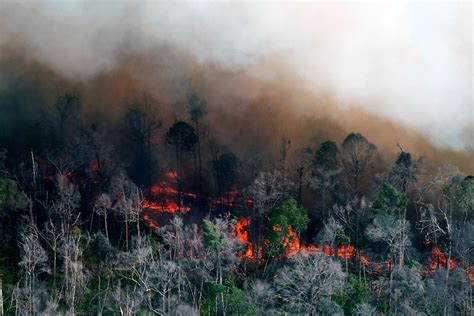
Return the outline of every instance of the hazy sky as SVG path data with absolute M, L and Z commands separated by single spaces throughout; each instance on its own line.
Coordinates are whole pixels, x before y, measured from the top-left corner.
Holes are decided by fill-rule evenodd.
M 0 6 L 0 44 L 15 42 L 27 48 L 36 59 L 67 75 L 84 79 L 114 69 L 123 50 L 145 50 L 166 43 L 192 54 L 201 64 L 210 62 L 234 69 L 245 68 L 267 56 L 279 55 L 285 58 L 287 64 L 315 90 L 325 89 L 332 92 L 343 106 L 357 105 L 396 122 L 406 124 L 431 137 L 432 141 L 440 146 L 457 149 L 474 148 L 474 130 L 472 24 L 472 7 L 470 2 L 458 3 L 397 2 L 369 3 L 302 2 L 282 3 L 244 2 L 199 2 L 174 4 L 170 2 L 120 1 L 86 1 L 29 2 L 1 1 Z

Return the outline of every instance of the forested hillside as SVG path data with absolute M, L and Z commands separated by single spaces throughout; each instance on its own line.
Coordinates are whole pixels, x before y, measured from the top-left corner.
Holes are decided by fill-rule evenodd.
M 82 96 L 75 92 L 61 92 L 45 110 L 22 116 L 8 126 L 17 126 L 20 133 L 4 129 L 0 144 L 0 273 L 3 291 L 0 302 L 5 315 L 101 314 L 106 315 L 392 315 L 472 315 L 474 280 L 474 178 L 454 165 L 439 164 L 426 157 L 415 157 L 398 144 L 396 155 L 382 152 L 370 139 L 355 131 L 339 140 L 319 137 L 317 141 L 295 139 L 275 131 L 256 130 L 241 132 L 254 137 L 254 143 L 248 138 L 223 139 L 215 130 L 234 128 L 212 120 L 216 116 L 202 94 L 188 92 L 181 117 L 170 120 L 157 100 L 145 94 L 127 103 L 116 121 L 99 123 L 84 118 Z M 23 93 L 23 97 L 3 94 L 3 104 L 35 103 L 34 94 Z M 265 133 L 278 140 L 258 145 Z M 230 142 L 247 145 L 226 146 Z
M 82 0 L 0 0 L 0 316 L 61 315 L 280 316 L 474 316 L 474 170 L 473 1 L 350 1 Z

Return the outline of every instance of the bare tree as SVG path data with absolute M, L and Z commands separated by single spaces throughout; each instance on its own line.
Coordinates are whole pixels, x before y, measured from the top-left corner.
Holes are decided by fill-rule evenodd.
M 388 259 L 392 262 L 398 262 L 401 267 L 403 264 L 404 256 L 403 254 L 407 248 L 411 245 L 411 241 L 409 235 L 410 224 L 406 221 L 399 219 L 392 215 L 391 215 L 384 212 L 377 215 L 367 229 L 366 233 L 368 237 L 374 241 L 379 241 L 385 243 L 388 247 Z
M 121 316 L 130 316 L 135 315 L 143 301 L 143 293 L 139 291 L 134 291 L 130 289 L 130 286 L 124 285 L 123 287 L 120 283 L 115 287 L 115 291 L 111 294 L 111 301 L 108 307 L 108 309 L 114 312 L 118 312 Z
M 260 172 L 258 176 L 247 190 L 249 195 L 252 199 L 253 203 L 253 221 L 251 222 L 250 233 L 254 236 L 256 256 L 257 258 L 261 255 L 260 253 L 263 249 L 264 238 L 263 237 L 265 225 L 264 223 L 267 219 L 268 214 L 285 200 L 294 189 L 294 183 L 289 180 L 284 174 L 277 170 L 270 172 Z
M 448 165 L 440 167 L 435 175 L 418 188 L 418 197 L 417 202 L 421 207 L 421 217 L 418 223 L 418 227 L 428 240 L 433 241 L 437 246 L 444 245 L 444 250 L 447 254 L 446 261 L 446 271 L 441 276 L 445 278 L 444 283 L 443 291 L 447 292 L 451 282 L 450 278 L 453 265 L 453 245 L 456 238 L 455 233 L 461 233 L 467 222 L 469 208 L 465 208 L 462 203 L 457 203 L 456 198 L 458 196 L 460 185 L 465 177 L 463 173 L 456 167 Z M 443 310 L 443 314 L 447 315 L 450 309 L 449 302 L 444 299 L 445 304 Z M 469 196 L 465 191 L 461 194 Z M 463 217 L 463 221 L 455 220 Z M 466 243 L 469 250 L 469 242 Z M 433 204 L 428 201 L 433 201 Z M 472 238 L 467 239 L 472 241 Z
M 281 164 L 281 169 L 284 175 L 286 174 L 286 164 L 288 152 L 290 150 L 291 146 L 291 140 L 285 137 L 282 137 L 280 142 L 280 146 L 279 148 Z
M 128 302 L 125 310 L 131 310 L 132 307 L 143 302 L 152 312 L 159 314 L 167 314 L 177 301 L 174 295 L 177 287 L 176 282 L 178 267 L 175 262 L 168 260 L 164 254 L 160 252 L 160 248 L 156 249 L 153 248 L 148 237 L 144 236 L 137 236 L 133 241 L 133 246 L 130 252 L 124 252 L 120 254 L 115 268 L 121 273 L 123 278 L 132 284 L 121 291 L 121 295 L 133 300 L 130 303 L 134 303 L 131 307 Z
M 270 172 L 261 172 L 254 181 L 252 185 L 248 189 L 249 195 L 253 198 L 254 208 L 259 214 L 266 214 L 279 205 L 283 200 L 289 196 L 290 192 L 294 189 L 294 185 L 284 174 L 277 170 Z
M 417 268 L 404 266 L 402 267 L 396 266 L 391 272 L 390 279 L 388 282 L 384 277 L 380 277 L 376 282 L 380 289 L 382 295 L 388 296 L 389 301 L 388 314 L 393 315 L 423 315 L 422 311 L 425 309 L 425 287 L 420 272 Z
M 411 154 L 402 150 L 398 157 L 393 167 L 389 172 L 388 177 L 388 182 L 397 188 L 397 189 L 406 194 L 411 187 L 418 181 L 418 177 L 422 171 L 423 163 L 423 159 L 414 160 L 411 156 Z
M 105 234 L 108 240 L 109 240 L 108 226 L 108 221 L 107 217 L 112 208 L 112 202 L 109 195 L 104 193 L 100 195 L 96 201 L 94 206 L 94 210 L 98 215 L 103 216 L 105 229 Z
M 347 174 L 351 178 L 353 193 L 358 194 L 359 192 L 359 187 L 360 179 L 368 170 L 368 168 L 377 151 L 376 147 L 363 136 L 359 133 L 351 133 L 344 140 L 341 147 L 342 148 L 341 153 L 342 162 Z
M 313 153 L 311 148 L 303 148 L 298 150 L 296 156 L 296 165 L 297 169 L 296 170 L 298 182 L 297 181 L 298 191 L 297 198 L 298 204 L 301 204 L 302 193 L 303 185 L 307 182 L 311 165 Z
M 128 249 L 129 245 L 129 223 L 135 222 L 137 226 L 137 234 L 140 235 L 140 229 L 139 225 L 143 202 L 143 196 L 139 188 L 122 172 L 112 178 L 110 186 L 110 194 L 113 204 L 112 209 L 121 215 L 122 220 L 125 225 L 125 248 Z
M 187 259 L 195 259 L 198 255 L 198 251 L 203 251 L 202 247 L 193 243 L 195 237 L 196 227 L 186 228 L 180 216 L 175 216 L 171 221 L 169 225 L 162 227 L 159 231 L 160 236 L 163 238 L 163 243 L 168 249 L 167 251 L 163 251 L 162 255 L 176 266 L 175 273 L 175 285 L 177 292 L 177 299 L 180 300 L 184 297 L 190 296 L 188 290 L 189 284 L 185 272 L 185 268 Z
M 199 307 L 203 293 L 204 282 L 212 279 L 206 267 L 203 245 L 202 244 L 202 235 L 198 230 L 197 225 L 185 226 L 182 220 L 179 216 L 175 216 L 169 224 L 159 229 L 159 233 L 163 240 L 164 247 L 168 251 L 162 251 L 162 256 L 174 262 L 178 267 L 176 281 L 178 300 L 184 299 L 193 302 L 193 307 Z
M 53 259 L 53 289 L 56 289 L 57 274 L 58 266 L 58 257 L 62 240 L 63 240 L 64 236 L 63 234 L 64 230 L 60 229 L 53 222 L 51 218 L 47 224 L 46 222 L 43 232 L 38 231 L 52 251 Z
M 195 127 L 197 139 L 197 155 L 198 161 L 197 166 L 198 188 L 201 192 L 202 180 L 202 163 L 201 146 L 200 127 L 200 123 L 202 119 L 207 113 L 207 104 L 206 100 L 202 99 L 195 93 L 190 93 L 188 96 L 188 111 L 192 121 L 195 123 Z
M 18 241 L 20 250 L 20 255 L 21 259 L 19 263 L 22 273 L 22 286 L 18 285 L 15 297 L 17 312 L 31 315 L 39 312 L 39 300 L 38 293 L 39 289 L 38 280 L 38 276 L 43 272 L 47 272 L 47 262 L 48 258 L 46 252 L 42 246 L 39 239 L 38 230 L 34 223 L 25 223 L 25 228 L 20 232 Z
M 433 275 L 429 277 L 426 283 L 426 287 L 427 309 L 429 314 L 436 315 L 472 315 L 473 308 L 472 297 L 472 285 L 470 284 L 465 272 L 461 269 L 448 270 L 450 269 L 438 269 Z
M 370 207 L 370 202 L 364 197 L 361 198 L 355 198 L 350 201 L 344 206 L 338 205 L 334 205 L 330 213 L 330 215 L 334 217 L 343 225 L 346 230 L 350 235 L 352 240 L 358 245 L 359 241 L 360 233 L 360 229 L 363 222 L 373 217 Z
M 258 280 L 259 279 L 252 281 L 244 287 L 246 295 L 246 302 L 248 309 L 258 315 L 267 315 L 276 314 L 275 306 L 276 302 L 275 291 L 271 284 L 265 282 L 266 281 Z
M 63 283 L 64 298 L 68 306 L 68 312 L 74 315 L 75 313 L 75 308 L 76 300 L 88 281 L 88 274 L 82 262 L 82 255 L 81 242 L 82 238 L 80 230 L 76 225 L 70 231 L 66 231 L 63 225 L 62 232 L 63 238 L 60 247 L 60 253 L 62 257 L 63 265 Z
M 151 195 L 152 180 L 152 159 L 153 147 L 158 143 L 154 139 L 158 130 L 161 128 L 162 124 L 158 117 L 159 116 L 154 105 L 155 101 L 154 99 L 146 94 L 141 98 L 137 98 L 132 102 L 126 115 L 126 121 L 131 138 L 135 141 L 138 146 L 136 153 L 137 157 L 136 162 L 136 168 L 144 168 L 140 165 L 144 162 L 147 170 L 146 177 L 146 186 L 148 195 Z M 145 184 L 138 180 L 137 184 Z
M 355 316 L 375 316 L 379 315 L 376 308 L 371 305 L 367 303 L 360 303 L 359 305 L 358 303 L 355 309 Z
M 293 259 L 292 265 L 283 267 L 277 274 L 274 280 L 276 291 L 276 297 L 283 303 L 283 307 L 286 312 L 304 315 L 314 315 L 321 314 L 323 306 L 330 300 L 332 296 L 342 293 L 345 287 L 345 275 L 341 268 L 340 264 L 329 257 L 317 253 L 317 254 L 306 256 L 297 255 Z
M 70 182 L 66 174 L 61 174 L 61 173 L 57 175 L 56 183 L 57 189 L 57 196 L 56 200 L 52 203 L 51 210 L 54 215 L 56 215 L 59 220 L 65 231 L 69 231 L 71 226 L 76 224 L 79 219 L 79 215 L 77 209 L 79 205 L 80 199 L 80 195 L 77 189 L 74 184 Z

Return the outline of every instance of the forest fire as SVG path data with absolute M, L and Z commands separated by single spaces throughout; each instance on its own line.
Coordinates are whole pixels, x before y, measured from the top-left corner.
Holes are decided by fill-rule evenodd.
M 172 1 L 94 1 L 84 7 L 81 1 L 28 1 L 0 0 L 0 295 L 0 316 L 7 315 L 336 315 L 471 315 L 474 308 L 474 272 L 472 236 L 474 229 L 474 164 L 471 142 L 471 74 L 468 68 L 472 51 L 470 4 L 393 4 L 388 7 L 361 3 L 262 4 L 204 1 L 176 4 Z
M 149 215 L 144 215 L 143 218 L 143 220 L 147 223 L 150 228 L 159 228 L 159 226 L 157 222 L 151 218 L 150 217 Z
M 301 246 L 299 238 L 290 225 L 289 227 L 288 225 L 288 232 L 281 242 L 284 248 L 286 249 L 285 254 L 286 257 L 291 257 L 298 253 L 300 250 Z M 271 228 L 275 231 L 282 231 L 281 227 L 278 227 L 274 226 Z
M 190 206 L 186 204 L 187 201 L 196 199 L 196 194 L 192 193 L 180 192 L 170 184 L 176 181 L 176 174 L 173 170 L 169 172 L 165 173 L 165 181 L 153 185 L 150 190 L 150 200 L 143 200 L 143 207 L 150 210 L 160 213 L 169 213 L 173 214 L 180 213 L 186 213 L 190 212 L 191 208 Z
M 444 253 L 438 247 L 434 246 L 432 246 L 431 252 L 430 257 L 431 255 L 431 270 L 433 271 L 439 268 L 442 269 L 447 267 L 448 265 L 448 259 Z M 449 269 L 455 269 L 457 265 L 455 260 L 450 258 L 449 263 Z
M 247 248 L 246 252 L 241 256 L 244 258 L 249 259 L 253 259 L 254 257 L 252 244 L 249 239 L 249 234 L 248 230 L 250 223 L 250 219 L 248 218 L 240 218 L 237 223 L 236 226 L 236 233 L 238 238 Z
M 301 252 L 303 255 L 321 252 L 328 256 L 336 256 L 343 259 L 350 259 L 356 256 L 356 250 L 354 246 L 350 245 L 347 246 L 341 245 L 334 249 L 327 245 L 323 247 L 310 244 L 308 245 L 302 245 L 298 236 L 291 226 L 289 226 L 287 236 L 284 237 L 281 242 L 285 249 L 285 257 L 289 258 Z M 242 257 L 248 259 L 255 259 L 253 249 L 253 245 L 249 238 L 248 230 L 250 225 L 250 217 L 242 217 L 237 222 L 235 229 L 237 237 L 248 248 Z M 369 261 L 365 256 L 361 260 L 364 265 L 369 265 Z M 272 226 L 273 231 L 281 231 L 280 227 Z
M 351 259 L 356 257 L 357 251 L 353 245 L 338 245 L 335 249 L 328 245 L 322 246 L 317 246 L 312 244 L 302 245 L 298 236 L 291 226 L 289 226 L 287 236 L 284 237 L 281 242 L 285 249 L 284 257 L 289 258 L 299 253 L 306 255 L 310 254 L 321 253 L 331 257 L 337 257 L 341 259 Z M 252 242 L 250 241 L 248 231 L 250 224 L 250 217 L 243 217 L 238 220 L 235 228 L 238 239 L 247 247 L 245 253 L 240 257 L 246 259 L 255 259 Z M 430 256 L 431 258 L 430 271 L 446 268 L 448 260 L 445 254 L 437 246 L 432 246 Z M 386 262 L 382 264 L 377 264 L 373 265 L 367 257 L 363 255 L 359 255 L 360 264 L 366 267 L 372 267 L 377 273 L 385 269 L 394 269 L 394 262 Z M 474 268 L 470 268 L 468 273 L 471 284 L 474 286 Z M 449 269 L 455 269 L 458 265 L 454 259 L 449 259 Z M 280 227 L 272 226 L 273 231 L 282 231 Z
M 190 212 L 191 208 L 188 206 L 181 206 L 179 205 L 175 202 L 168 199 L 167 199 L 162 202 L 163 203 L 156 202 L 152 202 L 145 200 L 143 203 L 143 207 L 147 209 L 153 210 L 158 212 L 169 213 L 175 214 L 180 212 L 182 213 L 186 213 Z
M 362 255 L 360 255 L 360 260 L 361 264 L 365 266 L 369 266 L 370 264 L 370 262 L 368 258 Z
M 336 256 L 342 259 L 350 259 L 354 257 L 355 257 L 356 253 L 354 246 L 350 245 L 346 246 L 342 245 L 338 245 L 336 249 L 332 249 L 329 245 L 323 246 L 308 245 L 306 246 L 302 246 L 301 250 L 302 250 L 303 253 L 314 253 L 319 252 L 323 253 L 327 256 Z
M 176 174 L 173 170 L 164 174 L 165 181 L 152 185 L 150 192 L 150 199 L 144 199 L 142 203 L 143 208 L 155 213 L 176 214 L 180 213 L 185 214 L 191 212 L 191 203 L 197 199 L 197 194 L 189 192 L 184 192 L 180 191 L 174 187 L 173 183 L 176 182 Z M 207 199 L 209 210 L 215 210 L 219 207 L 224 207 L 228 209 L 238 205 L 252 205 L 252 199 L 242 199 L 240 191 L 236 190 L 232 191 L 226 192 L 220 197 L 212 198 Z M 143 218 L 149 225 L 151 227 L 157 226 L 156 222 L 153 222 L 149 215 Z M 250 248 L 247 250 L 246 257 L 249 258 L 253 257 L 252 252 L 251 245 L 249 242 L 248 244 Z M 248 227 L 249 219 L 247 224 L 240 227 Z
M 224 193 L 221 197 L 213 198 L 209 199 L 209 205 L 211 210 L 214 210 L 223 207 L 230 209 L 236 206 L 241 206 L 243 205 L 250 206 L 254 205 L 252 199 L 248 198 L 243 198 L 239 190 L 233 190 Z

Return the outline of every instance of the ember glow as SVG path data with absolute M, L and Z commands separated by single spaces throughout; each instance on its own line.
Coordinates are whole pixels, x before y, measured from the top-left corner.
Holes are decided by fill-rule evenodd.
M 252 244 L 249 239 L 249 231 L 248 231 L 250 223 L 250 219 L 248 218 L 240 218 L 237 223 L 236 226 L 236 233 L 238 238 L 247 248 L 245 252 L 242 256 L 244 258 L 249 259 L 253 259 L 254 257 L 253 252 L 253 248 Z
M 329 246 L 317 246 L 312 244 L 302 245 L 298 236 L 291 226 L 289 226 L 287 235 L 281 241 L 282 245 L 285 249 L 285 257 L 289 258 L 299 253 L 306 254 L 313 254 L 319 252 L 323 253 L 328 256 L 336 256 L 343 259 L 350 259 L 356 257 L 356 250 L 354 246 L 350 245 L 346 246 L 340 245 L 333 249 Z M 247 246 L 247 250 L 243 257 L 249 259 L 254 259 L 253 246 L 249 238 L 248 230 L 250 225 L 250 217 L 242 217 L 237 221 L 236 228 L 236 235 L 241 242 Z M 369 265 L 369 260 L 365 257 L 363 257 L 363 265 Z M 281 231 L 282 228 L 275 226 L 271 227 L 275 231 Z
M 143 216 L 143 220 L 147 223 L 150 228 L 159 228 L 159 226 L 157 222 L 151 218 L 150 217 L 150 216 L 146 214 L 146 215 Z
M 249 206 L 253 206 L 253 201 L 249 198 L 243 198 L 241 192 L 237 190 L 233 190 L 224 193 L 221 197 L 213 198 L 209 199 L 209 206 L 211 210 L 217 210 L 220 208 L 224 208 L 229 210 L 236 206 L 242 206 L 244 205 Z
M 312 244 L 302 245 L 298 236 L 291 226 L 289 226 L 287 235 L 281 241 L 282 245 L 285 249 L 284 257 L 290 258 L 299 253 L 303 255 L 322 253 L 328 256 L 347 260 L 358 257 L 361 265 L 367 268 L 371 268 L 372 271 L 379 273 L 385 270 L 392 270 L 396 265 L 392 262 L 372 263 L 367 256 L 359 254 L 353 245 L 338 245 L 335 249 L 328 245 L 320 246 Z M 250 217 L 242 217 L 237 221 L 236 228 L 236 234 L 238 238 L 246 247 L 246 252 L 240 257 L 246 259 L 256 259 L 253 250 L 253 245 L 249 237 L 248 231 L 250 224 Z M 437 246 L 432 246 L 430 254 L 429 267 L 428 271 L 432 272 L 438 269 L 446 269 L 448 260 L 445 254 Z M 471 283 L 474 287 L 474 268 L 470 268 L 468 273 Z M 449 259 L 449 269 L 455 269 L 458 265 L 454 259 Z M 280 227 L 272 226 L 273 231 L 282 231 Z M 431 245 L 430 241 L 425 242 L 426 245 Z
M 382 315 L 470 315 L 474 305 L 474 272 L 472 236 L 474 231 L 474 116 L 472 80 L 472 5 L 466 0 L 452 4 L 388 3 L 260 2 L 85 0 L 53 1 L 0 0 L 0 279 L 0 315 L 92 315 L 105 313 L 125 315 Z
M 441 249 L 435 246 L 432 246 L 431 253 L 431 270 L 442 269 L 446 269 L 448 265 L 448 259 L 445 254 L 441 250 Z M 450 258 L 449 263 L 449 269 L 455 269 L 457 265 L 455 260 Z
M 176 182 L 176 172 L 171 171 L 165 174 L 165 180 L 157 184 L 154 184 L 151 188 L 150 196 L 151 196 L 150 200 L 144 200 L 143 205 L 144 208 L 158 213 L 168 213 L 172 214 L 183 213 L 187 213 L 191 211 L 191 208 L 189 202 L 195 199 L 197 194 L 178 191 L 174 186 Z
M 299 252 L 301 247 L 299 238 L 290 225 L 289 227 L 288 225 L 288 232 L 286 236 L 284 236 L 281 242 L 282 246 L 286 249 L 285 252 L 285 256 L 287 257 L 291 257 L 298 253 Z M 272 227 L 273 231 L 282 231 L 281 227 L 274 226 Z

